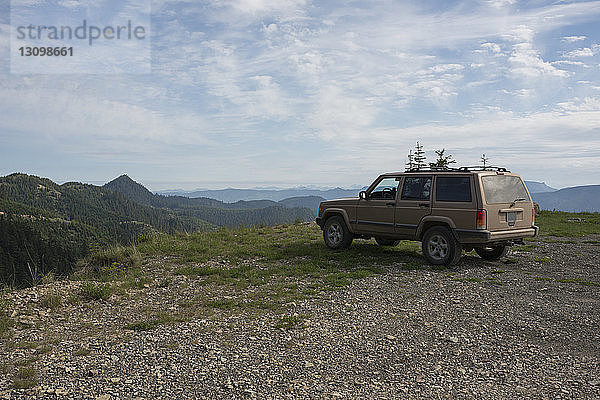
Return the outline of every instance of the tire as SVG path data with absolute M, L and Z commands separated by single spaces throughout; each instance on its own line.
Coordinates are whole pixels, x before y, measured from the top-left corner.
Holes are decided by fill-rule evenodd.
M 509 247 L 505 245 L 496 245 L 498 246 L 480 247 L 474 249 L 477 254 L 483 259 L 489 261 L 495 261 L 507 255 L 509 250 Z
M 375 237 L 375 240 L 378 245 L 383 246 L 397 246 L 400 242 L 400 240 L 389 239 L 380 237 Z
M 452 233 L 448 228 L 440 226 L 434 226 L 426 231 L 422 241 L 422 252 L 428 263 L 435 265 L 443 265 L 450 266 L 456 264 L 460 259 L 462 251 L 462 246 L 454 237 Z
M 333 216 L 328 218 L 323 227 L 323 235 L 325 243 L 329 248 L 337 250 L 338 249 L 344 249 L 349 247 L 353 239 L 353 235 L 348 229 L 343 219 L 339 216 Z

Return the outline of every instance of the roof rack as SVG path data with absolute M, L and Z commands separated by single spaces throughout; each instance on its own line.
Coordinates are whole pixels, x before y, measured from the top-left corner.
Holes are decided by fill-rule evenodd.
M 419 169 L 415 168 L 410 169 L 406 169 L 405 172 L 458 172 L 481 171 L 490 171 L 507 172 L 511 172 L 504 167 L 490 166 L 463 166 L 458 168 L 442 167 L 432 167 Z
M 406 169 L 405 172 L 431 172 L 450 171 L 460 171 L 462 170 L 456 168 L 442 167 L 431 167 L 427 168 L 418 168 Z
M 464 166 L 459 168 L 459 170 L 464 171 L 490 171 L 507 172 L 511 172 L 504 167 L 494 166 Z

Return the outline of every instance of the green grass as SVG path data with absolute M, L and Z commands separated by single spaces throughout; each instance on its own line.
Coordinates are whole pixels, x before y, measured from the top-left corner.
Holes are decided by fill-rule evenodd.
M 548 277 L 541 277 L 537 276 L 539 277 L 534 277 L 535 280 L 540 281 L 550 281 L 560 283 L 572 283 L 581 285 L 585 286 L 589 286 L 600 287 L 600 282 L 592 281 L 586 279 L 578 278 L 557 279 Z
M 77 350 L 73 353 L 76 356 L 86 356 L 90 354 L 91 352 L 89 349 L 81 348 Z
M 466 278 L 452 278 L 453 281 L 462 282 L 472 282 L 476 283 L 479 282 L 483 282 L 484 280 L 480 278 L 470 277 Z
M 563 283 L 574 283 L 586 286 L 591 286 L 600 287 L 600 282 L 591 281 L 579 278 L 572 278 L 570 279 L 557 279 L 556 282 Z
M 144 257 L 168 256 L 173 258 L 182 265 L 175 269 L 175 274 L 198 278 L 207 284 L 231 285 L 238 289 L 267 284 L 278 278 L 306 278 L 318 281 L 322 286 L 337 288 L 349 285 L 353 280 L 384 273 L 382 266 L 404 262 L 412 269 L 414 264 L 422 268 L 422 259 L 418 252 L 419 248 L 418 243 L 405 241 L 394 247 L 381 247 L 370 241 L 357 240 L 350 248 L 342 251 L 332 251 L 324 245 L 320 229 L 315 225 L 295 225 L 242 229 L 223 229 L 216 231 L 191 234 L 160 235 L 138 245 L 138 249 Z M 226 269 L 206 263 L 212 260 L 224 261 L 234 267 Z
M 14 321 L 3 311 L 5 310 L 0 310 L 0 338 L 1 338 L 9 334 L 10 328 L 14 325 Z
M 525 252 L 531 252 L 531 251 L 539 246 L 535 244 L 527 244 L 525 245 L 520 245 L 512 247 L 513 250 Z
M 37 384 L 36 373 L 35 369 L 31 367 L 23 367 L 18 370 L 16 374 L 15 379 L 13 383 L 14 388 L 19 389 L 24 389 L 33 387 Z
M 24 342 L 21 342 L 17 343 L 16 347 L 22 349 L 35 349 L 40 345 L 36 342 L 22 341 Z
M 48 309 L 55 309 L 59 307 L 63 304 L 63 300 L 62 296 L 53 294 L 47 294 L 41 297 L 40 304 L 41 306 Z
M 301 314 L 303 315 L 292 315 L 284 316 L 279 319 L 275 325 L 275 329 L 281 329 L 285 330 L 298 329 L 303 326 L 305 321 L 308 317 L 308 315 Z
M 105 301 L 109 299 L 113 292 L 113 288 L 108 284 L 98 284 L 91 282 L 86 282 L 81 288 L 78 293 L 79 297 L 84 301 L 105 300 Z
M 5 336 L 10 336 L 10 329 L 14 326 L 15 322 L 9 315 L 10 306 L 7 300 L 0 299 L 0 338 L 7 337 Z
M 536 257 L 534 260 L 537 262 L 543 263 L 547 263 L 551 261 L 552 260 L 548 257 Z
M 151 330 L 156 328 L 162 325 L 167 325 L 188 320 L 184 316 L 170 314 L 166 312 L 159 312 L 151 316 L 146 319 L 140 320 L 128 324 L 123 328 L 127 330 L 132 330 L 138 332 Z
M 591 234 L 600 234 L 600 213 L 569 213 L 557 211 L 541 211 L 540 215 L 536 217 L 536 223 L 540 228 L 540 235 L 544 235 L 564 237 L 580 237 Z M 569 222 L 568 219 L 579 218 L 586 222 Z
M 130 269 L 140 265 L 142 259 L 141 255 L 136 246 L 132 246 L 112 245 L 104 248 L 95 249 L 90 255 L 83 259 L 77 262 L 78 271 L 73 275 L 74 279 L 86 279 L 103 280 L 107 281 L 122 278 Z

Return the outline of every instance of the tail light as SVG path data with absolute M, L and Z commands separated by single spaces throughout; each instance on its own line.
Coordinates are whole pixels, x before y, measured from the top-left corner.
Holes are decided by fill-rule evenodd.
M 532 225 L 536 224 L 535 223 L 535 208 L 536 207 L 532 208 Z
M 322 205 L 319 205 L 318 214 L 319 217 L 321 217 L 322 213 Z
M 476 222 L 476 229 L 484 230 L 487 229 L 487 210 L 483 209 L 481 209 L 477 211 Z

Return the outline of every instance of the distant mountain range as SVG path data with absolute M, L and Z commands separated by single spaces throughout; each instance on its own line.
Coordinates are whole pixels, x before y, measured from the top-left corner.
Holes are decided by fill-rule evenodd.
M 530 194 L 537 193 L 553 192 L 559 190 L 546 185 L 545 182 L 525 181 L 526 186 L 530 193 Z
M 238 189 L 232 188 L 213 190 L 197 190 L 193 191 L 173 190 L 168 190 L 158 191 L 155 193 L 167 196 L 181 196 L 191 198 L 207 198 L 219 200 L 228 203 L 233 203 L 241 201 L 262 200 L 266 200 L 279 201 L 290 198 L 295 198 L 316 197 L 328 200 L 339 198 L 352 197 L 357 197 L 360 191 L 366 189 L 366 187 L 359 187 L 347 189 L 338 188 L 326 189 L 317 189 L 298 187 L 299 188 L 279 189 Z M 530 193 L 550 192 L 558 190 L 547 186 L 544 182 L 525 181 Z
M 238 208 L 245 200 L 251 204 L 259 199 L 265 199 L 275 201 L 288 206 L 293 205 L 300 207 L 307 207 L 317 212 L 320 201 L 346 197 L 356 197 L 363 188 L 347 189 L 337 188 L 324 190 L 305 188 L 279 189 L 231 189 L 190 191 L 162 191 L 157 193 L 166 193 L 170 196 L 177 192 L 179 196 L 192 197 L 202 196 L 223 201 L 221 207 L 233 206 Z M 579 211 L 600 212 L 600 194 L 597 190 L 597 186 L 583 186 L 561 189 L 552 188 L 543 182 L 524 181 L 532 196 L 542 209 L 577 212 Z
M 586 186 L 581 186 L 562 189 L 553 192 L 539 193 L 532 193 L 533 200 L 539 204 L 541 209 L 548 210 L 556 210 L 570 212 L 600 212 L 600 185 L 590 185 Z
M 158 191 L 155 193 L 170 196 L 183 196 L 191 198 L 209 198 L 219 200 L 228 203 L 233 203 L 239 201 L 264 200 L 280 201 L 288 198 L 305 197 L 311 196 L 323 198 L 327 200 L 338 198 L 351 197 L 357 197 L 359 192 L 365 188 L 344 189 L 340 188 L 336 188 L 324 190 L 305 188 L 275 189 L 243 189 L 227 188 L 229 189 L 188 191 L 170 190 Z
M 569 212 L 600 212 L 600 185 L 591 185 L 571 187 L 562 189 L 556 189 L 548 186 L 542 182 L 525 181 L 533 200 L 540 205 L 540 208 L 544 210 L 553 210 Z
M 192 198 L 181 196 L 165 196 L 152 193 L 142 185 L 133 181 L 128 175 L 123 175 L 104 185 L 105 188 L 121 193 L 130 199 L 140 204 L 177 211 L 179 215 L 192 216 L 211 223 L 216 226 L 245 227 L 262 224 L 270 225 L 294 222 L 296 220 L 307 221 L 315 219 L 314 208 L 314 200 L 299 201 L 286 199 L 279 202 L 266 199 L 254 200 L 240 200 L 233 203 L 226 203 L 220 200 L 204 197 Z

